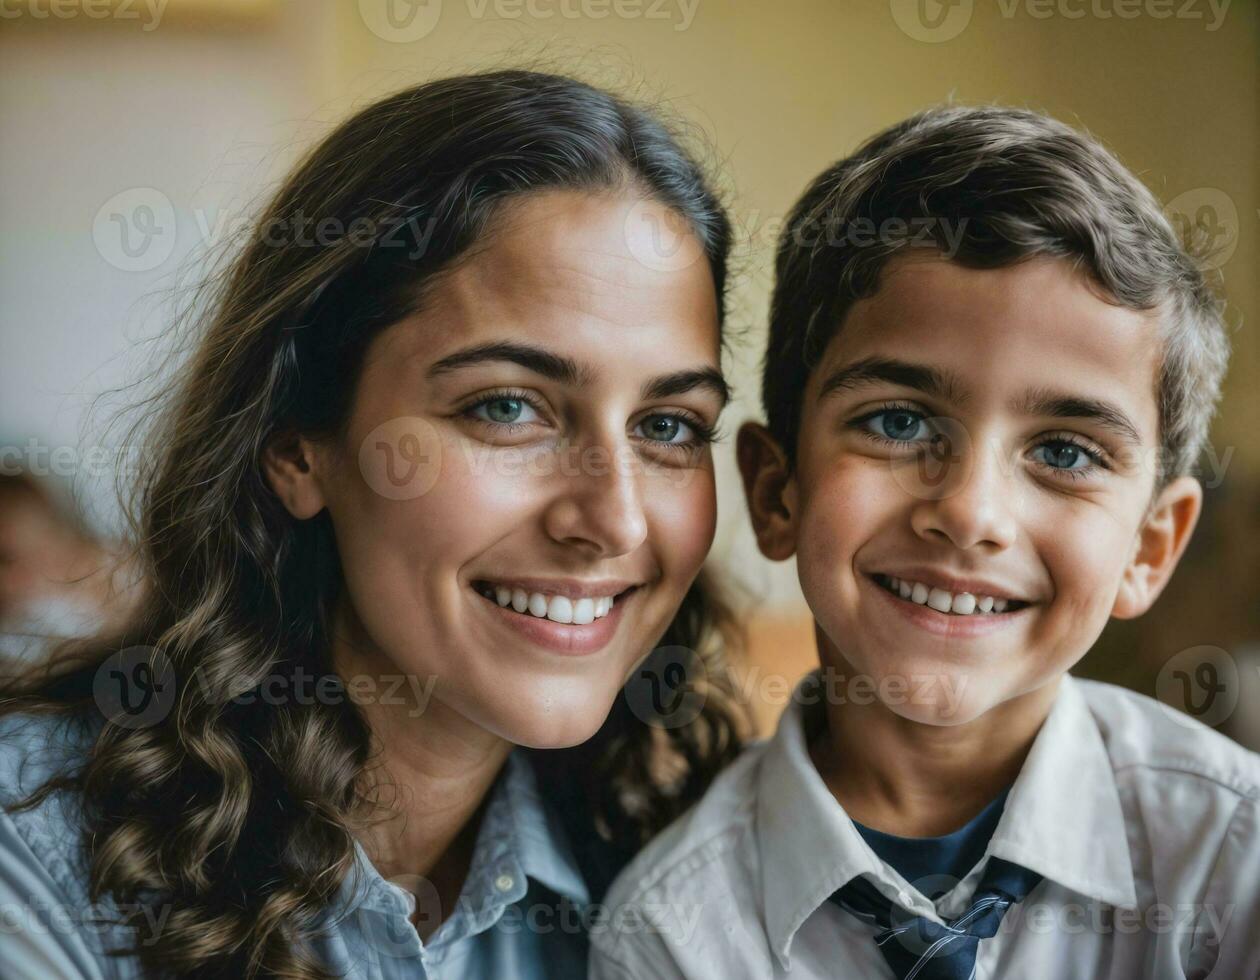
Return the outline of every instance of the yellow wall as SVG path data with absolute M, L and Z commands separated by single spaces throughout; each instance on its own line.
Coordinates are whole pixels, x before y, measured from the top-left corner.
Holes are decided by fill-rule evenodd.
M 1223 201 L 1235 211 L 1236 248 L 1224 268 L 1236 349 L 1214 445 L 1220 459 L 1233 450 L 1222 506 L 1206 533 L 1196 573 L 1175 578 L 1167 610 L 1113 641 L 1097 672 L 1146 688 L 1160 660 L 1184 645 L 1260 639 L 1253 609 L 1259 505 L 1260 443 L 1251 427 L 1260 416 L 1260 348 L 1249 318 L 1260 311 L 1256 268 L 1260 221 L 1260 4 L 1247 0 L 1215 0 L 1101 0 L 957 0 L 950 8 L 920 0 L 426 0 L 409 28 L 389 28 L 386 3 L 405 16 L 413 0 L 173 0 L 160 28 L 144 35 L 123 24 L 53 23 L 28 17 L 0 22 L 6 125 L 44 130 L 42 119 L 59 118 L 65 131 L 79 111 L 86 130 L 107 128 L 144 146 L 172 146 L 199 138 L 210 122 L 231 133 L 238 117 L 252 120 L 242 139 L 261 155 L 288 159 L 348 111 L 390 90 L 454 71 L 523 64 L 570 71 L 645 98 L 661 100 L 704 132 L 715 151 L 744 240 L 740 252 L 731 326 L 746 333 L 730 368 L 738 397 L 723 427 L 729 433 L 758 410 L 756 366 L 762 342 L 774 231 L 806 181 L 869 134 L 925 106 L 949 100 L 1029 105 L 1087 128 L 1103 139 L 1165 200 Z M 748 597 L 758 596 L 755 656 L 770 670 L 794 675 L 813 656 L 791 565 L 771 566 L 755 554 L 728 443 L 719 449 L 722 517 L 714 563 L 739 573 Z M 107 163 L 99 147 L 86 154 L 60 153 L 56 160 L 58 186 L 80 192 Z M 185 71 L 208 93 L 185 111 L 158 98 Z M 212 188 L 224 165 L 207 154 L 203 163 L 180 162 L 190 189 Z M 97 98 L 97 81 L 66 90 L 66 79 L 87 64 L 103 84 L 135 93 L 109 101 Z M 153 153 L 125 156 L 136 182 L 171 188 L 146 174 Z M 66 220 L 79 237 L 99 201 L 88 196 Z M 930 14 L 949 10 L 938 34 L 912 19 L 919 5 Z M 18 101 L 14 79 L 47 101 L 37 113 Z M 30 196 L 0 173 L 0 189 L 16 207 Z M 15 270 L 4 281 L 10 294 L 26 288 L 30 276 Z M 46 236 L 52 216 L 42 209 L 30 218 Z M 50 175 L 47 163 L 30 163 L 32 180 Z M 212 110 L 213 91 L 226 87 L 232 94 Z M 5 160 L 25 162 L 14 140 Z M 257 165 L 272 178 L 283 168 Z
M 747 234 L 732 323 L 749 331 L 731 370 L 739 398 L 725 424 L 730 433 L 743 417 L 758 413 L 756 365 L 763 340 L 773 232 L 806 181 L 869 134 L 925 106 L 947 100 L 1006 103 L 1036 108 L 1088 129 L 1110 146 L 1166 202 L 1176 200 L 1193 211 L 1224 201 L 1219 216 L 1236 248 L 1223 266 L 1236 350 L 1213 445 L 1234 493 L 1202 531 L 1204 553 L 1190 556 L 1162 606 L 1138 624 L 1116 624 L 1080 671 L 1125 683 L 1153 694 L 1159 667 L 1178 650 L 1201 643 L 1231 648 L 1258 637 L 1254 612 L 1256 548 L 1239 555 L 1228 530 L 1244 519 L 1251 540 L 1260 538 L 1254 502 L 1260 500 L 1260 442 L 1253 427 L 1260 414 L 1260 348 L 1249 318 L 1260 311 L 1260 285 L 1255 274 L 1260 226 L 1260 5 L 1238 0 L 1219 13 L 1205 1 L 1183 9 L 1199 18 L 1158 17 L 1166 5 L 1139 3 L 1137 17 L 1120 17 L 1134 7 L 1107 0 L 1068 0 L 1043 19 L 1044 3 L 963 2 L 949 16 L 971 18 L 955 37 L 929 42 L 910 19 L 904 31 L 893 16 L 912 17 L 916 2 L 806 0 L 778 3 L 701 0 L 684 30 L 680 5 L 661 6 L 673 19 L 509 18 L 475 13 L 520 7 L 447 2 L 431 34 L 412 43 L 390 43 L 369 31 L 352 3 L 338 9 L 335 64 L 327 77 L 330 105 L 355 102 L 430 74 L 531 60 L 578 71 L 587 78 L 663 98 L 707 134 L 725 168 L 737 219 Z M 789 565 L 771 567 L 754 552 L 728 444 L 722 459 L 722 522 L 714 560 L 741 575 L 747 601 L 761 603 L 751 625 L 753 670 L 760 685 L 779 675 L 792 679 L 813 661 L 812 632 Z M 781 701 L 759 705 L 762 726 L 770 725 Z M 561 8 L 538 0 L 542 11 Z

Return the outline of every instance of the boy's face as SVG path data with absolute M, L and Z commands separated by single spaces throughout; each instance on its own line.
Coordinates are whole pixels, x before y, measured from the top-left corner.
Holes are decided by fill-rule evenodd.
M 936 258 L 897 259 L 886 268 L 877 294 L 854 305 L 804 389 L 796 471 L 788 475 L 780 451 L 762 427 L 750 424 L 740 434 L 739 456 L 760 545 L 769 558 L 797 556 L 800 585 L 816 619 L 823 665 L 872 680 L 879 701 L 906 719 L 945 725 L 961 724 L 1054 680 L 1083 657 L 1111 615 L 1130 618 L 1146 610 L 1170 575 L 1196 521 L 1201 491 L 1193 477 L 1176 479 L 1152 501 L 1159 427 L 1155 394 L 1160 352 L 1152 317 L 1108 303 L 1064 259 L 1036 259 L 998 270 L 973 270 Z

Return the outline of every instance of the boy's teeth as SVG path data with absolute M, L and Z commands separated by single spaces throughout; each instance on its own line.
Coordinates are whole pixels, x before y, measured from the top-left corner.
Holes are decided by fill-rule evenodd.
M 571 598 L 564 596 L 549 596 L 539 592 L 527 593 L 522 589 L 496 585 L 482 588 L 483 593 L 502 607 L 509 606 L 518 613 L 523 613 L 565 624 L 586 625 L 609 614 L 614 604 L 614 596 Z
M 921 605 L 926 605 L 940 612 L 958 615 L 969 615 L 977 613 L 1002 613 L 1008 608 L 1008 599 L 996 599 L 990 596 L 976 596 L 970 593 L 953 594 L 943 589 L 929 587 L 921 583 L 909 581 L 890 576 L 887 579 L 889 589 L 903 598 Z

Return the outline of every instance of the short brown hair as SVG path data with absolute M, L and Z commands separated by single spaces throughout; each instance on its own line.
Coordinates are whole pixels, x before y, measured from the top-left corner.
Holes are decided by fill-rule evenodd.
M 1060 256 L 1085 269 L 1116 303 L 1135 310 L 1161 312 L 1164 345 L 1157 392 L 1160 432 L 1157 489 L 1177 475 L 1194 473 L 1218 401 L 1229 352 L 1222 303 L 1144 185 L 1096 140 L 1044 115 L 1022 109 L 988 106 L 933 108 L 882 131 L 817 177 L 794 207 L 779 241 L 762 395 L 769 427 L 794 466 L 803 389 L 853 302 L 876 292 L 884 265 L 917 243 L 971 268 L 999 268 L 1039 255 Z

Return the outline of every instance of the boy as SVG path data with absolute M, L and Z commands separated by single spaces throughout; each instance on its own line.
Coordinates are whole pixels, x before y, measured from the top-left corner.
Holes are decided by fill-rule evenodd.
M 1199 978 L 1254 980 L 1260 972 L 1260 758 L 1144 696 L 1068 676 L 1111 617 L 1137 617 L 1151 605 L 1174 570 L 1198 517 L 1202 492 L 1194 475 L 1229 353 L 1219 305 L 1145 188 L 1095 141 L 1036 113 L 994 107 L 934 109 L 889 129 L 822 174 L 796 206 L 780 243 L 763 393 L 769 425 L 745 424 L 737 453 L 760 550 L 773 561 L 795 556 L 802 590 L 812 610 L 822 669 L 801 683 L 773 738 L 744 754 L 698 804 L 629 866 L 608 896 L 609 919 L 595 932 L 591 967 L 597 980 L 652 978 Z

